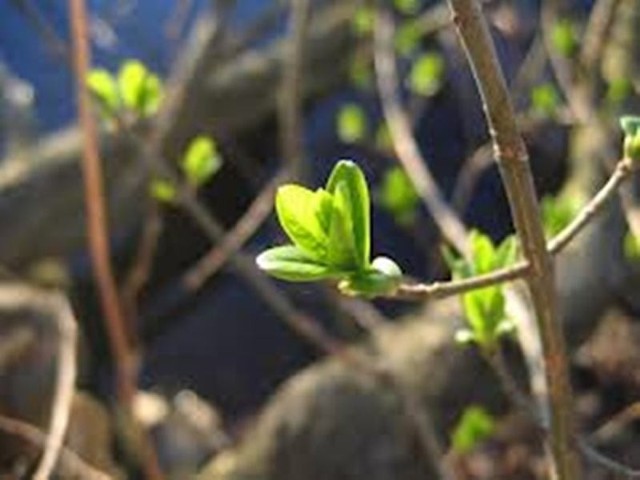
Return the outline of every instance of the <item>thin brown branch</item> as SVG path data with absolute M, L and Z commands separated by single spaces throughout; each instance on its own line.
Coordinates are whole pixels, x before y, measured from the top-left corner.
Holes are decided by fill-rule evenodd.
M 281 153 L 292 176 L 296 178 L 303 173 L 304 150 L 303 143 L 304 136 L 303 131 L 303 119 L 301 102 L 302 94 L 302 79 L 304 56 L 304 46 L 306 42 L 310 10 L 310 0 L 290 0 L 289 36 L 285 43 L 286 53 L 283 57 L 284 63 L 282 71 L 283 75 L 279 92 L 279 110 Z
M 121 290 L 122 303 L 129 321 L 129 337 L 133 343 L 135 336 L 135 326 L 133 320 L 138 318 L 138 298 L 148 280 L 153 267 L 153 263 L 163 226 L 162 216 L 159 207 L 156 202 L 152 200 L 149 204 L 132 264 L 124 280 Z
M 530 264 L 529 272 L 525 278 L 531 297 L 543 348 L 546 380 L 549 387 L 550 418 L 550 449 L 553 460 L 552 477 L 562 480 L 575 480 L 581 478 L 577 447 L 575 443 L 572 393 L 569 381 L 566 352 L 559 321 L 552 256 L 547 252 L 543 229 L 540 220 L 540 213 L 525 145 L 517 128 L 515 115 L 493 43 L 479 3 L 473 0 L 449 0 L 458 32 L 481 95 L 498 162 L 524 257 Z
M 515 280 L 523 277 L 528 271 L 528 267 L 526 263 L 520 262 L 517 264 L 509 267 L 485 274 L 472 277 L 443 282 L 436 282 L 429 284 L 402 284 L 393 298 L 411 300 L 440 299 L 465 293 L 474 290 L 485 287 Z
M 630 177 L 634 170 L 632 162 L 628 159 L 624 159 L 619 161 L 613 173 L 605 184 L 572 221 L 572 222 L 553 238 L 547 245 L 548 251 L 552 254 L 556 254 L 565 248 L 593 219 L 602 209 L 606 204 L 618 191 L 621 185 Z
M 393 46 L 394 31 L 393 22 L 389 14 L 381 10 L 377 18 L 375 33 L 374 61 L 378 88 L 383 108 L 384 116 L 392 138 L 394 149 L 399 161 L 408 174 L 416 191 L 428 209 L 447 242 L 454 246 L 458 251 L 466 255 L 468 251 L 466 229 L 453 210 L 443 198 L 412 133 L 411 123 L 403 109 L 401 101 L 398 95 L 398 87 L 399 83 Z
M 125 412 L 129 412 L 136 392 L 136 358 L 129 346 L 126 333 L 126 321 L 110 261 L 109 231 L 105 200 L 103 171 L 99 155 L 96 124 L 92 114 L 91 97 L 86 81 L 88 75 L 90 60 L 87 14 L 84 0 L 68 0 L 71 20 L 72 40 L 72 51 L 78 108 L 79 120 L 83 135 L 83 147 L 82 166 L 86 214 L 87 234 L 95 281 L 97 286 L 113 361 L 115 365 L 118 398 Z M 137 425 L 136 431 L 140 434 L 142 462 L 146 477 L 152 480 L 161 479 L 163 475 L 154 451 L 142 428 Z M 133 426 L 136 426 L 132 415 L 128 415 Z
M 581 439 L 579 442 L 580 448 L 583 454 L 587 459 L 592 461 L 592 462 L 601 466 L 610 472 L 618 475 L 622 475 L 628 478 L 640 478 L 640 470 L 633 469 L 601 453 L 590 445 L 585 441 Z
M 56 320 L 58 333 L 57 375 L 49 428 L 43 456 L 33 476 L 34 480 L 48 480 L 51 476 L 61 453 L 71 413 L 76 377 L 76 354 L 77 328 L 74 316 L 67 301 L 60 296 L 52 295 L 47 300 L 47 304 Z
M 239 251 L 260 226 L 268 217 L 273 209 L 273 199 L 277 189 L 288 177 L 286 172 L 282 171 L 273 178 L 258 195 L 232 229 L 225 233 L 223 240 L 218 243 L 185 274 L 182 281 L 190 291 L 197 290 L 227 262 L 230 257 Z
M 597 62 L 601 60 L 606 42 L 607 36 L 615 16 L 615 12 L 620 0 L 598 0 L 593 7 L 589 18 L 582 42 L 582 47 L 580 53 L 580 59 L 581 65 L 586 72 L 597 72 Z
M 63 472 L 68 472 L 66 475 L 89 480 L 111 480 L 111 476 L 91 466 L 82 459 L 74 452 L 65 446 L 61 446 L 58 469 Z M 41 430 L 34 426 L 25 422 L 0 415 L 0 430 L 17 437 L 37 447 L 43 447 L 47 441 L 46 436 Z
M 596 116 L 589 96 L 589 92 L 585 85 L 583 85 L 577 80 L 578 73 L 574 64 L 568 59 L 564 57 L 557 51 L 552 39 L 552 30 L 559 20 L 559 0 L 542 0 L 540 18 L 540 26 L 544 43 L 553 73 L 558 84 L 568 102 L 571 111 L 574 117 L 581 123 L 586 124 Z

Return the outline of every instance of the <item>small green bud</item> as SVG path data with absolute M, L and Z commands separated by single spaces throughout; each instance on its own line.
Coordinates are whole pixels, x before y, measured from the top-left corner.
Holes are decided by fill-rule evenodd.
M 625 134 L 623 149 L 624 157 L 632 160 L 636 162 L 640 162 L 640 117 L 634 116 L 625 116 L 620 118 L 620 124 Z
M 338 287 L 341 292 L 347 295 L 358 296 L 363 296 L 367 298 L 373 298 L 377 296 L 394 294 L 402 280 L 402 272 L 398 265 L 393 261 L 386 257 L 378 257 L 373 260 L 370 266 L 366 271 L 356 273 L 339 283 Z

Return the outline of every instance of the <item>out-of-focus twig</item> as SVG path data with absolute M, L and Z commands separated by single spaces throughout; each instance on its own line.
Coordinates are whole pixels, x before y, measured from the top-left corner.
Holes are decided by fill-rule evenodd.
M 597 68 L 597 62 L 601 60 L 605 46 L 607 34 L 615 16 L 615 12 L 620 0 L 598 0 L 593 7 L 589 18 L 582 42 L 582 47 L 580 51 L 580 59 L 581 65 L 586 72 L 595 72 Z
M 276 189 L 289 177 L 286 172 L 282 171 L 273 178 L 256 197 L 243 215 L 236 223 L 232 229 L 225 233 L 224 238 L 193 266 L 187 271 L 182 280 L 189 290 L 196 290 L 202 286 L 204 282 L 218 271 L 232 255 L 239 251 L 271 213 L 273 209 L 273 199 Z
M 59 461 L 61 470 L 67 472 L 69 476 L 90 480 L 111 480 L 111 476 L 89 465 L 74 452 L 65 446 L 61 446 Z M 0 430 L 15 436 L 33 445 L 40 447 L 44 446 L 46 442 L 46 436 L 41 430 L 34 426 L 25 422 L 0 415 Z
M 529 290 L 540 336 L 549 397 L 550 413 L 550 433 L 549 444 L 553 460 L 552 477 L 561 480 L 574 480 L 582 477 L 575 436 L 572 393 L 568 375 L 567 358 L 559 320 L 552 258 L 547 249 L 526 148 L 517 126 L 515 115 L 493 43 L 480 4 L 475 0 L 449 0 L 458 33 L 465 51 L 481 96 L 495 151 L 524 257 L 529 263 L 530 267 L 525 279 Z
M 162 215 L 158 205 L 154 200 L 150 200 L 140 236 L 132 264 L 124 280 L 121 291 L 122 304 L 129 322 L 129 337 L 132 341 L 136 338 L 135 331 L 135 326 L 133 320 L 138 318 L 138 298 L 148 280 L 153 267 L 153 263 L 160 235 L 162 233 L 163 223 Z
M 99 154 L 96 124 L 92 114 L 91 97 L 86 81 L 88 75 L 90 60 L 87 14 L 84 0 L 68 0 L 71 21 L 72 39 L 72 49 L 79 118 L 80 125 L 83 133 L 83 149 L 82 164 L 88 241 L 94 276 L 100 298 L 105 324 L 116 372 L 117 391 L 118 399 L 140 440 L 140 452 L 145 476 L 150 480 L 160 480 L 163 476 L 154 450 L 145 433 L 131 413 L 131 408 L 136 391 L 137 360 L 127 341 L 125 317 L 110 261 L 109 231 L 103 182 L 103 172 Z
M 466 255 L 468 251 L 466 229 L 452 209 L 441 196 L 436 183 L 422 155 L 412 132 L 411 124 L 401 105 L 398 90 L 399 83 L 393 48 L 393 21 L 387 12 L 381 10 L 377 17 L 374 38 L 374 61 L 376 73 L 376 79 L 385 117 L 393 142 L 394 149 L 399 161 L 407 172 L 418 194 L 428 209 L 447 242 L 454 246 L 457 250 Z
M 47 306 L 55 318 L 58 332 L 57 375 L 48 432 L 44 449 L 44 453 L 34 475 L 34 480 L 48 480 L 51 476 L 62 450 L 71 412 L 76 378 L 76 356 L 77 328 L 74 316 L 67 301 L 59 295 L 51 294 L 46 300 Z
M 310 0 L 290 0 L 289 34 L 285 43 L 286 53 L 283 57 L 284 63 L 282 71 L 282 79 L 278 98 L 279 102 L 280 142 L 282 155 L 291 175 L 296 178 L 303 173 L 304 150 L 303 146 L 304 134 L 302 109 L 301 102 L 302 96 L 301 92 L 305 43 L 307 34 L 310 10 Z

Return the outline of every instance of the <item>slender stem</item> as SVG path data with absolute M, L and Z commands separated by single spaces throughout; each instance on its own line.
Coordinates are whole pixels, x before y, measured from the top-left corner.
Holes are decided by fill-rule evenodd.
M 279 109 L 281 152 L 294 179 L 302 175 L 304 155 L 303 138 L 303 118 L 301 109 L 303 64 L 304 60 L 304 47 L 308 28 L 310 9 L 310 0 L 290 0 L 290 6 L 289 35 L 285 45 L 287 52 L 283 57 L 283 76 L 279 93 Z
M 59 461 L 60 464 L 59 469 L 68 474 L 70 478 L 81 478 L 89 480 L 112 480 L 111 476 L 99 470 L 85 462 L 81 457 L 67 447 L 62 446 Z M 37 427 L 25 422 L 0 415 L 0 430 L 15 436 L 32 444 L 39 447 L 45 445 L 46 441 L 46 435 Z
M 528 272 L 528 266 L 525 262 L 520 262 L 515 265 L 486 274 L 444 282 L 436 282 L 429 284 L 402 284 L 394 296 L 395 298 L 411 300 L 422 299 L 439 299 L 462 294 L 477 289 L 522 278 Z
M 543 230 L 540 221 L 540 213 L 525 145 L 518 131 L 514 112 L 491 38 L 479 3 L 473 0 L 449 0 L 457 30 L 465 50 L 483 101 L 486 116 L 517 233 L 520 239 L 524 257 L 530 263 L 529 271 L 525 279 L 528 286 L 541 337 L 544 355 L 545 374 L 549 389 L 549 400 L 551 408 L 550 431 L 550 448 L 554 464 L 552 477 L 559 480 L 576 480 L 581 478 L 577 447 L 575 443 L 572 393 L 569 379 L 564 342 L 560 327 L 552 257 L 547 251 Z
M 634 170 L 633 163 L 630 159 L 622 159 L 616 166 L 615 170 L 606 183 L 579 213 L 572 221 L 572 222 L 559 233 L 549 242 L 547 246 L 550 253 L 555 254 L 563 250 L 584 227 L 590 223 L 597 214 L 601 211 L 604 206 L 616 193 L 624 181 L 630 177 Z
M 376 21 L 374 59 L 377 83 L 385 119 L 389 128 L 397 158 L 407 173 L 416 191 L 431 214 L 446 241 L 466 256 L 468 253 L 466 229 L 456 213 L 443 198 L 412 133 L 411 123 L 403 109 L 398 93 L 399 82 L 393 46 L 393 21 L 389 13 L 380 8 Z
M 82 163 L 88 240 L 94 276 L 98 289 L 113 361 L 115 365 L 118 398 L 125 412 L 129 413 L 136 391 L 136 358 L 128 345 L 125 317 L 110 261 L 109 231 L 103 183 L 103 173 L 99 153 L 96 124 L 92 114 L 91 97 L 86 81 L 90 63 L 86 7 L 84 0 L 69 0 L 72 35 L 72 48 L 78 107 L 79 119 L 83 134 L 83 152 Z M 148 479 L 161 479 L 163 476 L 154 451 L 140 426 L 136 424 L 132 415 L 127 415 L 141 440 L 141 451 L 145 473 Z
M 71 413 L 77 372 L 76 363 L 77 328 L 74 316 L 68 303 L 62 296 L 53 295 L 46 300 L 47 304 L 56 320 L 58 331 L 57 377 L 49 429 L 45 445 L 44 453 L 37 469 L 33 476 L 33 480 L 46 480 L 50 478 L 62 451 Z

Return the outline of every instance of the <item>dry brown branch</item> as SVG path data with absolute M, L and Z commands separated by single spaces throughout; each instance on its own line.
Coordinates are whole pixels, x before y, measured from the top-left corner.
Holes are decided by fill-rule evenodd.
M 393 48 L 393 22 L 388 14 L 382 12 L 378 14 L 375 31 L 374 61 L 378 88 L 383 108 L 385 119 L 392 137 L 394 149 L 399 161 L 407 172 L 418 194 L 428 209 L 447 242 L 454 246 L 458 251 L 466 255 L 468 251 L 466 230 L 464 226 L 459 220 L 456 214 L 441 196 L 437 185 L 420 151 L 412 132 L 411 124 L 402 107 L 401 101 L 398 97 L 398 87 L 399 83 Z
M 115 366 L 118 399 L 125 413 L 129 413 L 136 391 L 137 362 L 128 342 L 126 331 L 126 320 L 110 262 L 109 229 L 106 209 L 102 167 L 100 157 L 96 124 L 92 114 L 91 97 L 86 81 L 89 72 L 90 56 L 88 43 L 87 16 L 84 0 L 69 0 L 72 35 L 72 49 L 80 126 L 83 133 L 83 150 L 82 163 L 87 224 L 87 234 L 95 281 L 98 289 L 113 361 Z M 146 477 L 151 480 L 158 480 L 164 478 L 157 458 L 150 443 L 132 415 L 128 415 L 132 425 L 139 434 L 142 465 Z
M 526 149 L 517 127 L 515 116 L 493 44 L 479 4 L 473 0 L 449 0 L 457 29 L 482 98 L 489 127 L 516 229 L 525 259 L 530 263 L 530 270 L 525 278 L 531 297 L 543 348 L 546 379 L 549 387 L 550 421 L 550 447 L 553 458 L 553 477 L 563 480 L 581 479 L 579 459 L 575 443 L 572 394 L 569 378 L 564 341 L 560 328 L 552 258 L 547 249 L 540 219 L 540 214 Z
M 58 331 L 57 378 L 55 384 L 49 428 L 44 448 L 44 453 L 34 475 L 34 480 L 49 480 L 61 453 L 70 417 L 76 378 L 76 358 L 77 328 L 74 316 L 68 303 L 62 296 L 51 294 L 46 300 L 47 306 L 56 320 Z
M 73 478 L 91 480 L 111 480 L 111 477 L 107 474 L 98 470 L 94 467 L 89 465 L 74 452 L 66 447 L 61 446 L 59 461 L 59 469 L 63 472 L 67 472 L 66 478 Z M 0 429 L 12 435 L 14 435 L 38 447 L 43 447 L 46 442 L 46 435 L 36 427 L 30 424 L 18 420 L 0 416 Z
M 196 290 L 202 286 L 206 280 L 212 276 L 227 262 L 230 257 L 239 251 L 242 247 L 268 217 L 273 209 L 273 200 L 277 187 L 285 181 L 288 176 L 284 171 L 275 176 L 256 197 L 243 215 L 231 230 L 226 233 L 224 239 L 214 246 L 209 252 L 187 271 L 182 280 L 189 290 Z

